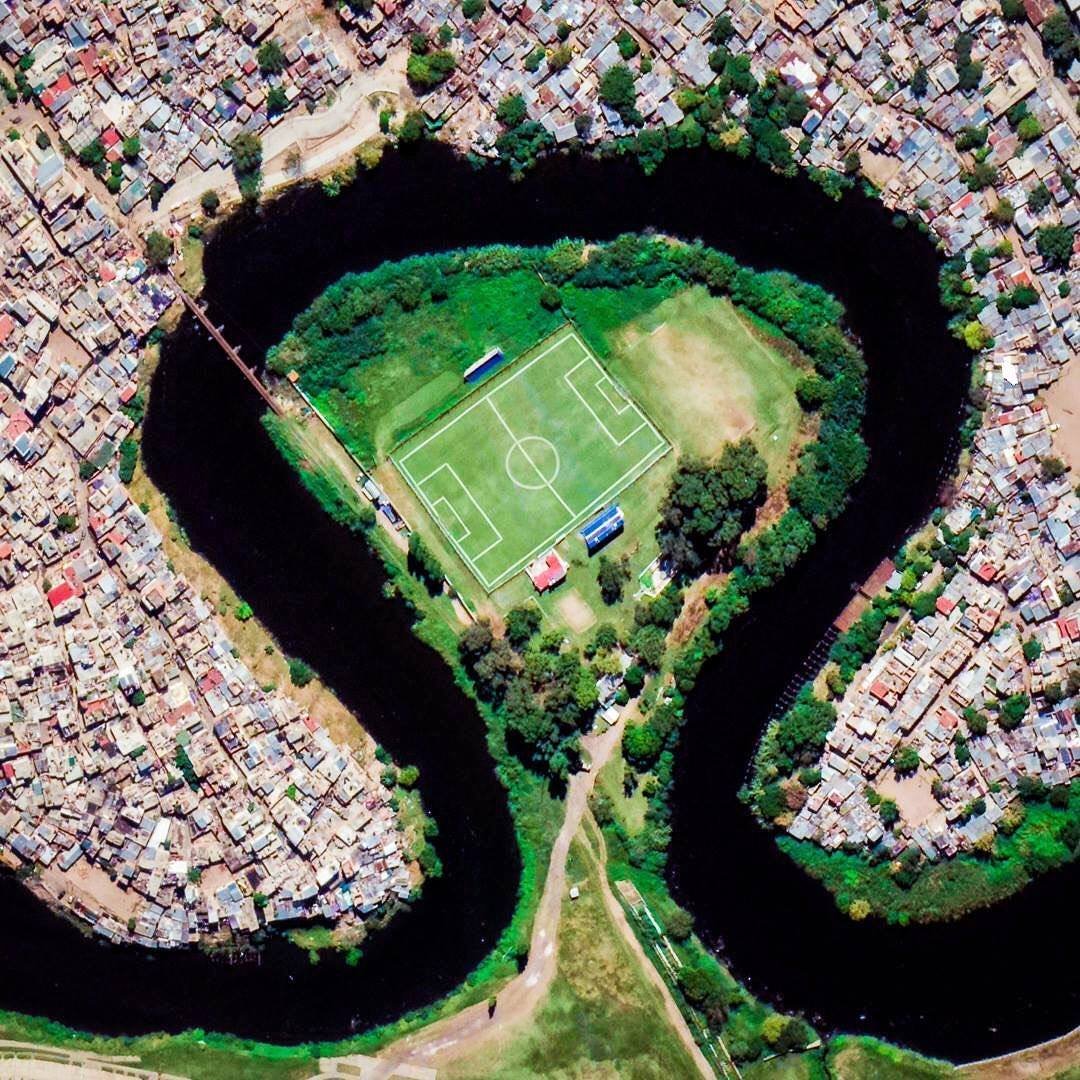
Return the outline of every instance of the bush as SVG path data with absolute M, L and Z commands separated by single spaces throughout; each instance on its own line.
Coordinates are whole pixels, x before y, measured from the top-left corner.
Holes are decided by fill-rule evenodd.
M 541 290 L 539 297 L 539 302 L 546 310 L 554 312 L 560 309 L 562 305 L 562 299 L 559 290 L 550 284 L 546 284 Z
M 429 90 L 439 85 L 447 79 L 456 67 L 456 61 L 452 53 L 446 50 L 439 50 L 432 53 L 411 53 L 407 62 L 407 79 L 418 90 Z
M 694 920 L 692 914 L 680 907 L 674 907 L 668 913 L 664 920 L 665 932 L 673 939 L 680 942 L 688 939 L 693 931 Z
M 286 58 L 282 47 L 276 40 L 268 39 L 259 47 L 256 56 L 260 71 L 263 75 L 280 74 L 286 68 Z
M 435 594 L 443 591 L 444 571 L 439 561 L 427 546 L 418 532 L 414 530 L 410 533 L 408 543 L 408 564 L 410 571 L 424 583 L 430 593 Z
M 1072 229 L 1064 225 L 1045 225 L 1038 228 L 1036 238 L 1036 246 L 1039 253 L 1051 267 L 1064 269 L 1069 265 L 1073 248 L 1073 234 Z
M 147 260 L 155 269 L 166 270 L 173 253 L 173 245 L 171 240 L 159 231 L 155 230 L 148 234 L 145 241 L 145 252 Z
M 631 725 L 626 728 L 623 737 L 623 755 L 639 772 L 648 770 L 656 761 L 662 748 L 662 741 L 652 726 L 648 722 L 641 724 Z
M 312 682 L 315 677 L 314 671 L 303 661 L 297 658 L 290 658 L 288 661 L 288 669 L 290 680 L 295 687 L 302 688 Z
M 597 577 L 602 599 L 605 604 L 612 605 L 618 603 L 623 597 L 624 586 L 630 580 L 630 572 L 626 561 L 611 559 L 602 554 L 598 560 Z

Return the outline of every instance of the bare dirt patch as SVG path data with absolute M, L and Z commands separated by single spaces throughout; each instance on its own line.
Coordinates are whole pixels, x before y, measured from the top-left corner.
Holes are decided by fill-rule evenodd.
M 900 779 L 891 771 L 884 774 L 882 779 L 876 785 L 876 789 L 882 797 L 891 799 L 896 803 L 904 822 L 911 827 L 917 827 L 938 815 L 944 817 L 944 811 L 931 792 L 930 781 L 925 773 L 921 770 L 912 776 Z
M 709 609 L 706 600 L 706 594 L 711 587 L 722 585 L 725 576 L 721 574 L 707 574 L 696 579 L 685 592 L 683 606 L 670 633 L 671 644 L 679 647 L 688 641 L 707 617 Z
M 1047 1080 L 1065 1075 L 1064 1071 L 1076 1066 L 1080 1058 L 1080 1027 L 1062 1037 L 1016 1053 L 995 1059 L 962 1067 L 960 1073 L 978 1080 Z
M 122 889 L 111 880 L 105 871 L 79 860 L 69 871 L 63 871 L 57 866 L 50 867 L 42 875 L 44 885 L 56 894 L 73 894 L 123 920 L 133 916 L 141 898 L 136 892 Z
M 567 593 L 556 601 L 556 607 L 560 615 L 575 634 L 581 633 L 588 629 L 597 621 L 595 613 L 592 608 L 588 605 L 576 589 Z
M 1058 426 L 1053 438 L 1057 449 L 1066 461 L 1073 462 L 1080 461 L 1080 365 L 1070 364 L 1059 378 L 1044 395 L 1052 420 Z
M 684 417 L 685 430 L 696 432 L 692 445 L 686 448 L 707 458 L 715 457 L 727 442 L 736 441 L 754 430 L 755 424 L 752 407 L 754 392 L 752 381 L 741 372 L 731 370 L 717 361 L 716 343 L 693 330 L 674 326 L 669 321 L 647 336 L 638 335 L 637 348 L 649 348 L 655 360 L 656 386 L 664 387 L 673 407 Z

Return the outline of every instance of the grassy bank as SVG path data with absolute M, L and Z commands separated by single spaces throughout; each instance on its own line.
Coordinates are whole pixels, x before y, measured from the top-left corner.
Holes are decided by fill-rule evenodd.
M 1056 796 L 1062 805 L 1050 804 L 1045 790 L 1018 807 L 984 852 L 924 863 L 912 880 L 898 874 L 902 863 L 874 858 L 872 853 L 827 852 L 814 843 L 783 836 L 776 841 L 784 852 L 833 894 L 839 908 L 848 913 L 859 900 L 869 905 L 869 912 L 899 925 L 956 919 L 975 909 L 993 904 L 1021 890 L 1036 876 L 1075 860 L 1080 834 L 1080 780 L 1063 790 L 1066 797 Z

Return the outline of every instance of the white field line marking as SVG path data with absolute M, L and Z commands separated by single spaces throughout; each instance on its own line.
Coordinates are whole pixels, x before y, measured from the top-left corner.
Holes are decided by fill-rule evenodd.
M 492 529 L 498 538 L 471 559 L 458 544 L 450 540 L 460 557 L 489 594 L 523 569 L 541 553 L 570 532 L 577 520 L 583 520 L 596 511 L 615 494 L 634 482 L 653 464 L 668 453 L 671 446 L 631 400 L 630 405 L 643 417 L 643 425 L 652 429 L 657 441 L 656 445 L 625 473 L 577 514 L 573 514 L 554 532 L 533 548 L 530 553 L 491 580 L 481 573 L 475 563 L 503 541 L 502 536 L 450 465 L 440 466 L 425 479 L 429 479 L 444 467 L 449 470 Z M 464 413 L 473 409 L 549 353 L 569 340 L 573 340 L 602 373 L 603 369 L 572 326 L 567 333 L 554 342 L 503 383 L 494 387 L 460 414 L 395 463 L 418 495 L 428 512 L 437 519 L 427 498 L 404 464 L 405 460 L 445 431 Z
M 428 481 L 444 468 L 448 470 L 497 538 L 474 557 L 478 560 L 504 540 L 502 535 L 450 464 L 444 463 L 426 477 Z M 437 524 L 438 515 L 420 483 L 419 484 L 400 459 L 396 465 L 419 498 L 422 504 Z M 456 540 L 443 529 L 452 545 L 468 568 L 487 591 L 491 591 L 495 586 L 490 583 L 488 578 L 480 572 L 473 560 L 464 550 L 460 542 Z
M 441 436 L 466 415 L 489 399 L 493 393 L 506 386 L 526 372 L 529 368 L 568 340 L 574 340 L 586 353 L 587 350 L 572 327 L 566 333 L 516 371 L 506 380 L 491 388 L 481 397 L 455 415 L 442 427 L 430 435 L 401 458 L 401 463 L 407 460 L 433 440 Z
M 672 447 L 658 435 L 659 442 L 633 466 L 603 492 L 592 500 L 582 511 L 566 520 L 559 528 L 539 544 L 525 557 L 498 576 L 492 585 L 484 585 L 491 592 L 524 568 L 546 549 L 570 533 L 576 523 L 586 519 L 595 512 L 614 495 L 630 485 L 657 461 L 668 453 Z
M 615 414 L 620 415 L 635 407 L 634 404 L 609 375 L 605 374 L 595 382 L 595 389 L 609 404 Z M 611 394 L 612 392 L 621 402 L 621 406 L 617 405 Z M 607 390 L 611 387 L 611 393 Z
M 444 505 L 450 513 L 452 513 L 460 528 L 464 530 L 464 534 L 458 537 L 459 541 L 463 543 L 471 534 L 471 530 L 462 519 L 450 501 L 445 497 L 440 496 L 439 498 L 434 500 L 432 504 L 434 508 L 439 508 Z M 449 521 L 443 518 L 442 509 L 437 509 L 438 516 L 436 520 L 443 524 L 444 530 L 449 533 Z
M 489 394 L 487 400 L 493 412 L 522 454 L 532 467 L 541 483 L 552 493 L 568 513 L 573 515 L 573 511 L 555 489 L 550 480 L 546 478 L 531 456 L 525 448 L 524 441 L 516 436 L 491 399 Z
M 616 447 L 622 446 L 639 431 L 643 428 L 651 426 L 637 407 L 628 403 L 643 422 L 621 439 L 616 439 L 608 428 L 575 385 L 572 379 L 573 374 L 585 363 L 592 362 L 602 377 L 605 374 L 593 357 L 589 355 L 564 374 L 563 378 L 571 390 L 591 415 L 598 426 Z

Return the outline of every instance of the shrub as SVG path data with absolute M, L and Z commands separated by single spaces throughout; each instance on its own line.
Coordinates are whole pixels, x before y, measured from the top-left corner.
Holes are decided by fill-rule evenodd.
M 314 671 L 303 661 L 297 658 L 290 658 L 288 661 L 288 669 L 290 680 L 294 686 L 301 688 L 312 682 L 315 677 Z

